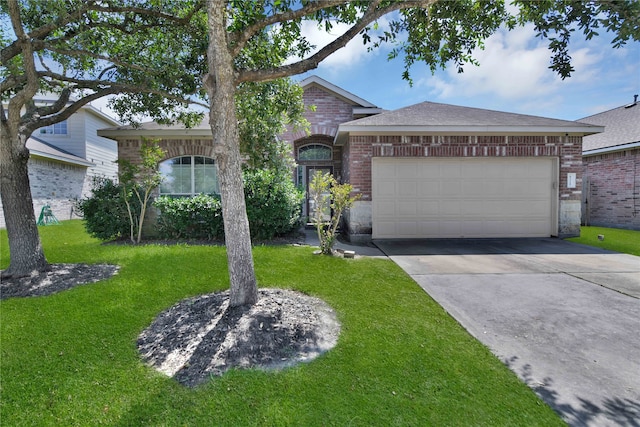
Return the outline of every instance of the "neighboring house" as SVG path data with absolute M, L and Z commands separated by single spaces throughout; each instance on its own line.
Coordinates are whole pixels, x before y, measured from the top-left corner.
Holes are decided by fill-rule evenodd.
M 287 132 L 281 138 L 290 142 L 298 167 L 295 175 L 296 183 L 308 188 L 309 179 L 316 170 L 332 172 L 341 182 L 350 182 L 361 197 L 346 215 L 346 231 L 352 240 L 391 238 L 443 238 L 576 236 L 580 233 L 582 137 L 604 131 L 601 126 L 561 120 L 426 102 L 393 111 L 385 111 L 365 100 L 315 76 L 302 81 L 305 103 L 317 107 L 306 115 L 311 125 L 310 134 Z M 143 137 L 160 139 L 167 156 L 160 166 L 170 181 L 160 192 L 166 194 L 194 194 L 198 192 L 197 167 L 213 170 L 211 133 L 206 121 L 203 125 L 190 129 L 148 123 L 137 129 L 129 126 L 100 130 L 99 135 L 117 140 L 120 158 L 135 160 Z
M 97 129 L 120 124 L 119 122 L 88 104 L 66 120 L 53 125 L 37 129 L 27 141 L 26 145 L 30 152 L 28 167 L 30 183 L 36 219 L 38 219 L 43 206 L 49 205 L 58 220 L 76 218 L 74 207 L 76 201 L 89 195 L 92 187 L 93 177 L 97 176 L 117 179 L 117 145 L 113 140 L 97 136 Z M 44 104 L 54 101 L 45 96 L 35 99 L 37 104 Z M 5 227 L 4 214 L 0 208 L 0 227 Z
M 605 127 L 605 131 L 599 134 L 586 136 L 583 141 L 583 181 L 582 218 L 583 224 L 588 225 L 640 230 L 640 104 L 635 94 L 633 103 L 581 119 L 578 121 Z

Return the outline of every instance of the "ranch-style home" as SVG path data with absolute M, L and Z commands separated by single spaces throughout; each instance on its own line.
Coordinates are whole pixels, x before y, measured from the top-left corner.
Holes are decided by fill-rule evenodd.
M 310 134 L 289 132 L 281 137 L 290 143 L 298 166 L 294 174 L 296 183 L 307 188 L 311 176 L 318 170 L 332 172 L 341 182 L 350 182 L 361 197 L 345 216 L 346 233 L 351 240 L 410 238 L 458 238 L 575 236 L 580 234 L 582 171 L 582 138 L 605 130 L 602 126 L 577 122 L 427 102 L 388 112 L 316 76 L 302 80 L 305 104 L 317 107 L 306 116 L 311 125 Z M 138 128 L 127 126 L 99 130 L 98 135 L 118 141 L 119 158 L 135 160 L 143 137 L 159 139 L 167 154 L 159 168 L 169 178 L 160 188 L 160 194 L 188 195 L 215 191 L 216 185 L 210 130 L 206 122 L 192 129 L 148 123 Z M 308 201 L 303 208 L 308 214 Z
M 589 225 L 640 230 L 640 104 L 636 94 L 632 103 L 581 119 L 578 121 L 606 127 L 603 133 L 586 136 L 583 141 L 583 202 L 582 209 L 583 223 Z

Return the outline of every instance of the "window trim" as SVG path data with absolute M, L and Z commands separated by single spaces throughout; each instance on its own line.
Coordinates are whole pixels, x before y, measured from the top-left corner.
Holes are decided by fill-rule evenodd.
M 219 183 L 215 161 L 212 157 L 197 155 L 181 155 L 175 157 L 169 158 L 162 161 L 158 164 L 158 168 L 160 168 L 161 164 L 172 161 L 176 159 L 191 158 L 191 162 L 189 164 L 190 168 L 190 192 L 186 193 L 168 192 L 162 192 L 162 183 L 158 188 L 158 192 L 160 196 L 187 197 L 193 197 L 200 194 L 213 194 L 218 195 L 220 194 L 219 187 Z M 213 193 L 204 193 L 195 191 L 196 187 L 195 169 L 196 163 L 195 158 L 201 158 L 211 160 L 211 163 L 202 163 L 205 165 L 209 165 L 213 166 L 215 173 L 215 179 L 216 185 Z M 166 175 L 162 174 L 163 178 Z

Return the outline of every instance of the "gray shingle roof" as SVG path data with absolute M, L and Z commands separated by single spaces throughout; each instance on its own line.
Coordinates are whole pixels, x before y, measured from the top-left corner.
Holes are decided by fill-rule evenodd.
M 66 163 L 89 167 L 94 165 L 94 164 L 83 158 L 70 153 L 69 152 L 54 146 L 44 141 L 34 137 L 27 138 L 26 147 L 28 148 L 31 155 L 57 160 Z
M 602 127 L 585 123 L 483 109 L 430 102 L 425 102 L 341 124 L 335 142 L 339 144 L 344 144 L 350 134 L 377 134 L 381 135 L 424 134 L 439 134 L 462 135 L 466 134 L 487 135 L 563 135 L 567 134 L 578 135 L 587 135 L 604 131 Z
M 344 125 L 357 126 L 518 126 L 569 127 L 584 126 L 585 130 L 589 128 L 589 125 L 581 125 L 576 122 L 528 115 L 452 105 L 430 102 L 421 103 L 346 123 Z
M 603 126 L 605 127 L 605 131 L 599 134 L 591 135 L 584 137 L 583 142 L 583 153 L 590 151 L 622 146 L 640 142 L 640 103 L 635 103 L 583 118 L 578 120 L 580 122 Z

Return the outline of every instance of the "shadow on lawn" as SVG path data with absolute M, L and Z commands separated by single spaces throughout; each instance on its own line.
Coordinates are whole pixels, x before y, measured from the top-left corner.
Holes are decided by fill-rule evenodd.
M 515 373 L 519 368 L 519 377 L 546 403 L 555 411 L 571 426 L 604 425 L 608 425 L 612 423 L 619 426 L 640 427 L 640 402 L 625 398 L 612 397 L 604 399 L 599 405 L 589 400 L 575 396 L 580 405 L 573 405 L 562 401 L 561 397 L 553 386 L 554 380 L 548 377 L 543 379 L 543 384 L 534 379 L 531 365 L 526 364 L 518 368 L 517 363 L 518 358 L 515 356 L 503 362 Z

